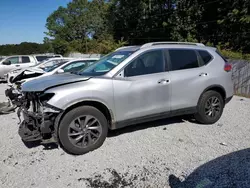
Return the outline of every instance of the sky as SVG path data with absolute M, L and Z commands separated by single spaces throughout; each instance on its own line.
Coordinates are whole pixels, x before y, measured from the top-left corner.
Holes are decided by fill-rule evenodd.
M 45 26 L 47 17 L 60 6 L 64 6 L 65 7 L 70 0 L 0 0 L 0 44 L 18 44 L 22 42 L 33 42 L 42 43 L 45 36 L 44 32 L 47 30 Z

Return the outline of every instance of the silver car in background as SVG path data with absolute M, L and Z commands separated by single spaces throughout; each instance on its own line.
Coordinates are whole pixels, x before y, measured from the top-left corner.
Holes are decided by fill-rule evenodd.
M 39 140 L 47 140 L 59 143 L 68 152 L 74 154 L 83 154 L 98 148 L 104 143 L 108 131 L 139 123 L 175 116 L 187 114 L 193 114 L 198 122 L 204 124 L 213 124 L 219 120 L 222 114 L 226 103 L 230 101 L 233 96 L 233 88 L 231 66 L 219 53 L 216 48 L 208 47 L 200 43 L 156 42 L 138 46 L 123 47 L 103 57 L 99 61 L 77 73 L 68 73 L 49 76 L 27 82 L 22 85 L 22 104 L 18 111 L 18 116 L 22 116 L 22 122 L 19 128 L 19 134 L 24 142 Z

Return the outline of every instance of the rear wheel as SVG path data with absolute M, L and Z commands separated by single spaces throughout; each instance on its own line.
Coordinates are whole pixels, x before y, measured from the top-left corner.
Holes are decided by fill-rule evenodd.
M 78 107 L 68 112 L 63 118 L 59 126 L 58 135 L 59 135 L 59 139 L 63 147 L 67 152 L 78 155 L 84 154 L 94 150 L 98 148 L 102 145 L 106 138 L 108 130 L 108 125 L 107 120 L 103 114 L 97 109 L 91 106 L 81 106 L 83 107 Z
M 197 114 L 195 114 L 195 119 L 199 122 L 203 124 L 213 124 L 217 122 L 220 119 L 223 112 L 224 106 L 224 101 L 220 93 L 212 90 L 204 93 L 201 97 L 198 104 L 197 110 L 198 110 Z

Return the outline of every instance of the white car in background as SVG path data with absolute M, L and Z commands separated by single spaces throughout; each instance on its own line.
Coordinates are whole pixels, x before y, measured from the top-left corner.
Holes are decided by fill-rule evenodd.
M 10 105 L 15 108 L 17 104 L 21 103 L 20 102 L 19 99 L 21 95 L 21 88 L 22 84 L 28 81 L 55 74 L 66 73 L 74 73 L 79 71 L 89 66 L 99 60 L 99 58 L 82 58 L 80 59 L 68 60 L 64 60 L 60 62 L 50 66 L 37 67 L 33 67 L 29 69 L 25 69 L 17 74 L 15 76 L 12 80 L 12 84 L 8 84 L 9 88 L 5 90 L 5 94 L 9 99 Z
M 60 55 L 52 55 L 36 54 L 38 55 L 32 54 L 34 55 L 19 55 L 9 56 L 5 57 L 0 60 L 0 80 L 5 81 L 6 81 L 6 74 L 11 71 L 16 69 L 20 68 L 20 69 L 29 67 L 34 66 L 40 62 L 46 59 L 54 57 L 63 57 Z
M 1 60 L 0 61 L 0 76 L 1 80 L 5 80 L 6 77 L 4 76 L 10 71 L 19 68 L 25 68 L 36 65 L 38 63 L 34 56 L 30 55 L 17 55 L 15 56 L 10 56 L 6 57 Z
M 11 83 L 12 84 L 18 85 L 22 84 L 27 81 L 50 75 L 62 73 L 67 72 L 77 72 L 92 64 L 96 61 L 100 59 L 98 58 L 82 58 L 80 59 L 68 60 L 66 59 L 54 64 L 44 64 L 38 67 L 33 67 L 29 69 L 24 69 L 26 70 L 21 71 L 12 78 Z
M 63 61 L 69 60 L 68 61 L 76 59 L 74 58 L 67 58 L 61 57 L 63 58 L 52 58 L 45 60 L 44 60 L 41 62 L 33 66 L 26 68 L 28 67 L 24 68 L 21 68 L 13 70 L 6 74 L 6 76 L 5 80 L 7 80 L 8 84 L 11 84 L 12 83 L 12 79 L 22 72 L 26 70 L 32 71 L 33 69 L 35 72 L 38 68 L 39 70 L 45 67 L 53 66 L 54 65 Z

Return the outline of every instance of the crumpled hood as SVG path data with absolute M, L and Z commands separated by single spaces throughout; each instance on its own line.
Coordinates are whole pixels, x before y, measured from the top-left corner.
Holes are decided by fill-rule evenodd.
M 27 78 L 30 78 L 39 76 L 45 73 L 46 72 L 42 70 L 42 69 L 34 67 L 30 68 L 23 69 L 18 73 L 15 75 L 11 81 L 12 83 L 16 83 L 15 82 L 23 80 Z
M 86 77 L 74 74 L 66 73 L 62 73 L 64 74 L 59 74 L 53 75 L 37 78 L 36 79 L 25 82 L 21 87 L 23 92 L 40 92 L 46 90 L 46 89 L 62 85 L 78 82 L 85 81 L 89 79 L 90 79 L 90 77 Z
M 42 73 L 46 72 L 41 69 L 36 67 L 31 67 L 33 68 L 27 68 L 23 71 L 30 72 L 34 72 Z

